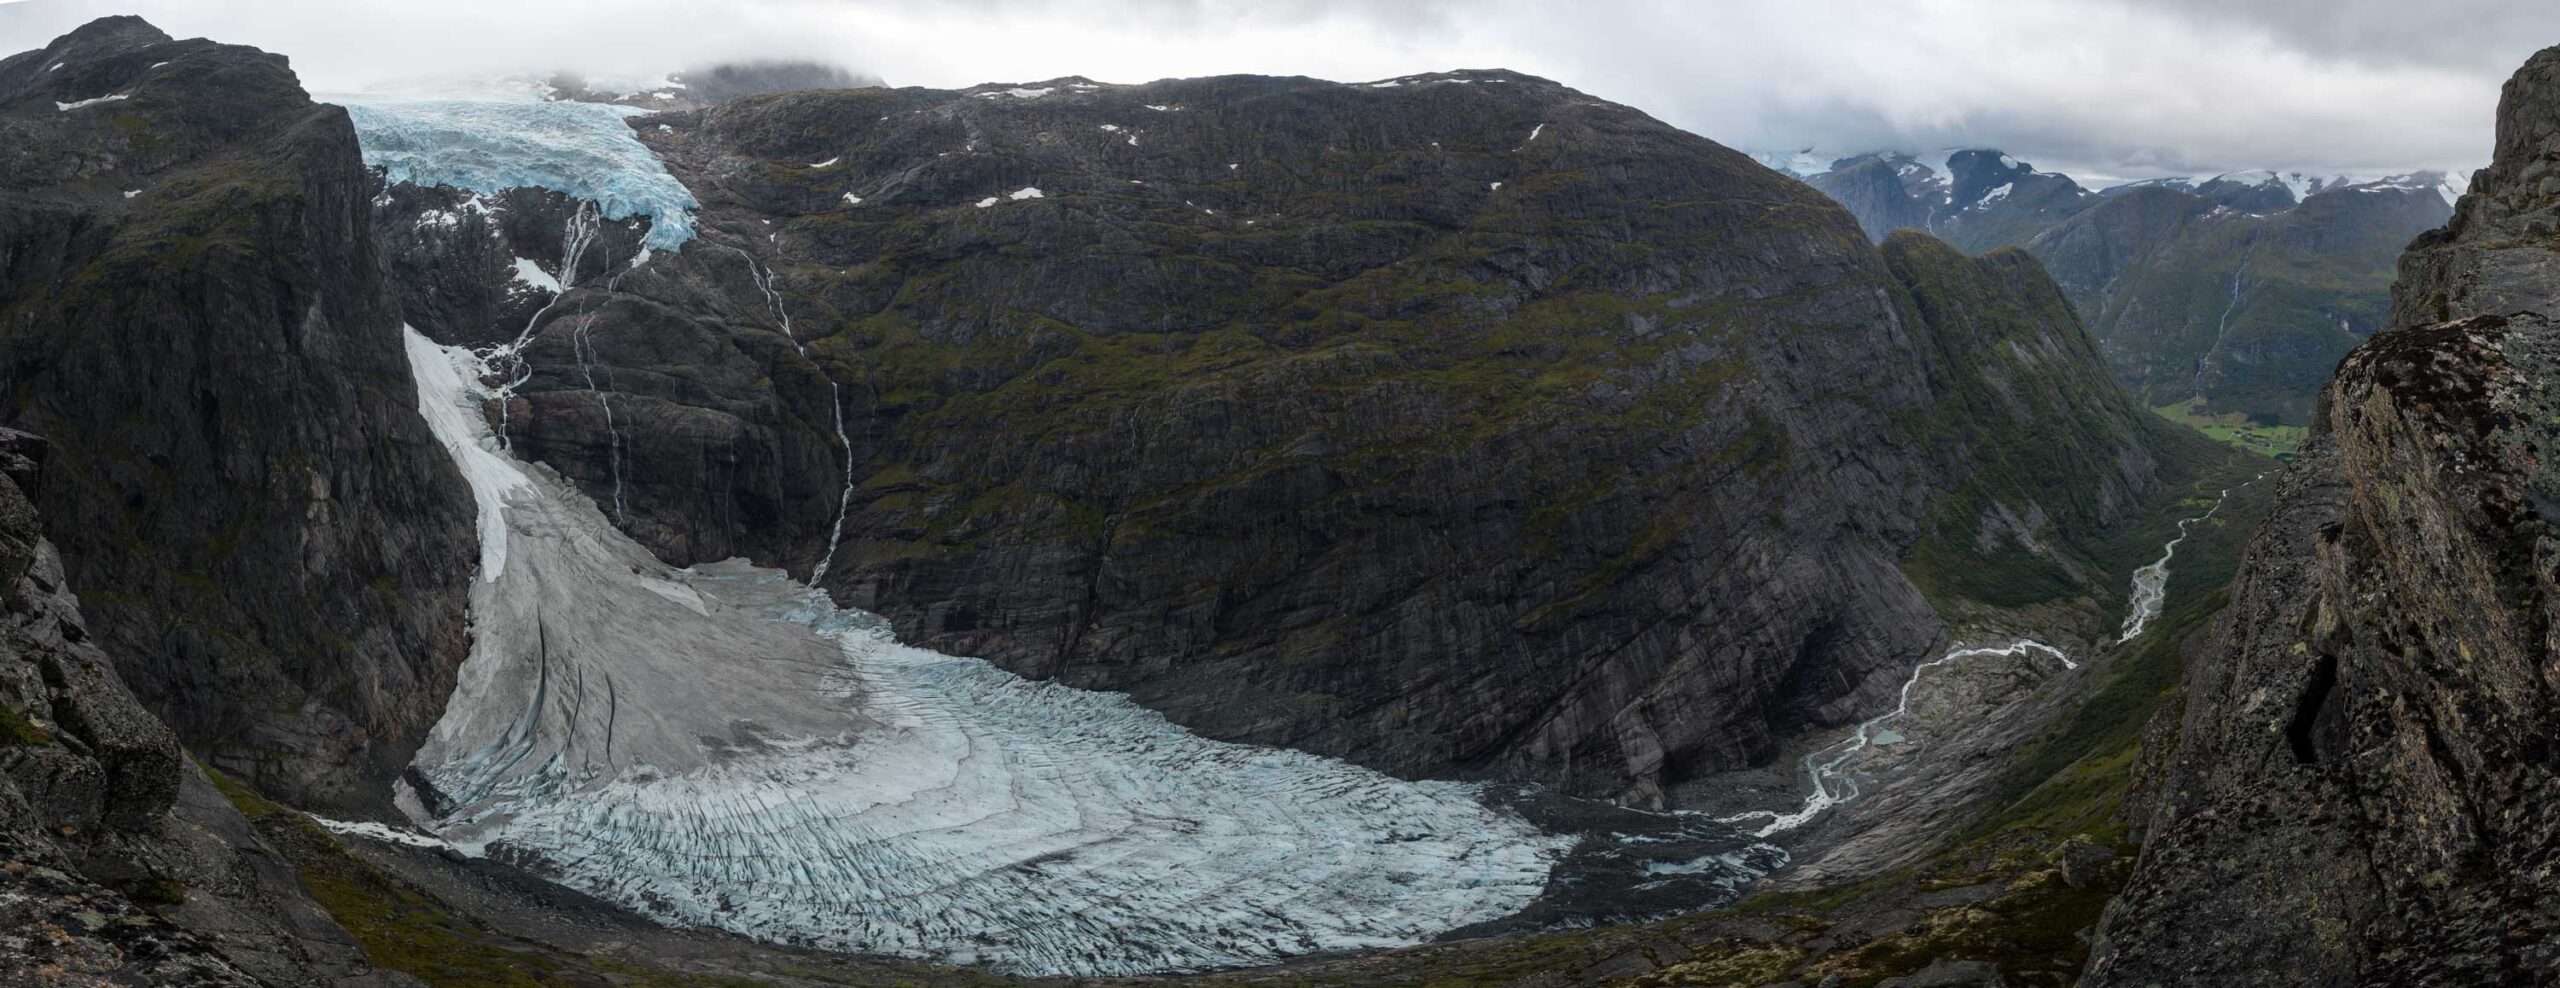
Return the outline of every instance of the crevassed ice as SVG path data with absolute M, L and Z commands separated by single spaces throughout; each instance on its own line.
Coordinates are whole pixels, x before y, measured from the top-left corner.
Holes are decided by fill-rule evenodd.
M 563 883 L 663 918 L 819 948 L 887 953 L 1039 975 L 1117 974 L 1248 965 L 1313 951 L 1402 945 L 1518 911 L 1537 897 L 1572 839 L 1545 834 L 1463 784 L 1403 781 L 1305 753 L 1205 741 L 1122 697 L 1019 679 L 985 662 L 901 646 L 874 616 L 840 609 L 782 573 L 733 562 L 680 571 L 657 562 L 562 478 L 506 455 L 477 411 L 484 369 L 470 352 L 406 334 L 424 415 L 461 466 L 482 514 L 484 578 L 472 586 L 473 646 L 447 709 L 413 764 L 429 787 L 418 823 L 468 853 L 529 855 Z
M 615 105 L 580 102 L 509 102 L 470 100 L 346 100 L 366 164 L 387 168 L 390 181 L 447 185 L 483 194 L 519 187 L 542 187 L 596 202 L 609 220 L 645 214 L 652 220 L 645 244 L 652 249 L 676 250 L 693 237 L 695 198 L 634 135 L 624 118 L 646 111 Z

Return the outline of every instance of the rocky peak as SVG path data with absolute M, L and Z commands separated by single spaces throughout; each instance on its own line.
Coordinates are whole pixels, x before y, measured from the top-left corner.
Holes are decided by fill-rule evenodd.
M 2033 169 L 2003 152 L 1987 149 L 1968 149 L 1954 152 L 1946 159 L 1952 185 L 1951 192 L 1953 205 L 1968 205 L 1980 202 L 1986 195 L 2033 173 Z
M 2560 230 L 2560 222 L 2551 212 L 2560 206 L 2560 46 L 2537 53 L 2506 85 L 2502 93 L 2493 163 L 2480 175 L 2478 190 L 2519 214 L 2536 214 L 2536 218 L 2526 223 L 2527 232 L 2547 235 Z
M 2552 250 L 2560 233 L 2560 46 L 2539 52 L 2506 84 L 2498 111 L 2496 155 L 2489 167 L 2478 172 L 2448 224 L 2415 240 L 2400 261 L 2400 277 L 2393 290 L 2392 325 L 2414 326 L 2480 315 L 2504 315 L 2522 311 L 2552 313 L 2560 304 L 2560 254 Z

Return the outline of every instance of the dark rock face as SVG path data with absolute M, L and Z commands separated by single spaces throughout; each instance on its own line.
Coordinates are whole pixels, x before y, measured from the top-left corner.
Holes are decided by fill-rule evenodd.
M 2560 48 L 2541 52 L 2509 85 L 2500 111 L 2498 157 L 2463 199 L 2453 225 L 2414 244 L 2395 292 L 2401 329 L 2380 335 L 2347 357 L 2324 395 L 2313 441 L 2285 478 L 2279 508 L 2244 562 L 2217 647 L 2190 668 L 2182 738 L 2132 886 L 2110 910 L 2086 984 L 2245 983 L 2280 985 L 2543 983 L 2560 971 L 2560 886 L 2552 881 L 2560 708 L 2550 676 L 2560 618 L 2560 481 L 2548 454 L 2560 440 L 2560 324 L 2560 244 L 2551 240 L 2560 188 Z
M 1840 209 L 1725 149 L 1539 79 L 1480 71 L 1361 86 L 1237 76 L 1107 88 L 1074 79 L 955 92 L 879 89 L 783 94 L 633 122 L 702 201 L 702 240 L 605 281 L 582 281 L 536 322 L 529 380 L 502 415 L 518 449 L 573 477 L 630 531 L 673 562 L 742 554 L 809 573 L 826 555 L 850 452 L 854 483 L 827 589 L 892 618 L 908 640 L 1090 688 L 1120 690 L 1211 736 L 1295 746 L 1410 774 L 1500 774 L 1648 800 L 1662 783 L 1766 757 L 1779 733 L 1874 707 L 1941 632 L 1899 565 L 1906 548 L 1942 525 L 1973 552 L 1978 514 L 1938 519 L 1933 491 L 1977 476 L 1973 419 L 1931 416 L 1941 389 L 1990 389 L 1913 302 L 1930 284 L 1899 279 Z M 1978 504 L 2068 529 L 2104 525 L 2159 485 L 2159 453 L 2109 445 L 2070 502 L 2042 505 L 2010 486 Z M 2043 275 L 2021 256 L 1980 275 L 2033 296 L 2055 333 L 2079 334 Z M 401 242 L 414 223 L 385 214 L 392 252 L 432 267 L 438 248 Z
M 46 446 L 26 433 L 0 432 L 0 564 L 0 749 L 0 884 L 0 977 L 12 984 L 296 985 L 409 983 L 372 973 L 360 948 L 304 891 L 293 872 L 187 760 L 174 735 L 126 691 L 84 620 L 26 489 L 39 489 Z
M 269 790 L 320 807 L 375 801 L 439 710 L 463 651 L 463 589 L 472 557 L 468 496 L 416 413 L 393 297 L 386 288 L 352 130 L 341 110 L 311 104 L 279 56 L 205 41 L 172 41 L 136 19 L 103 19 L 42 49 L 0 61 L 0 368 L 7 418 L 57 442 L 40 501 L 50 530 L 128 683 L 200 753 Z

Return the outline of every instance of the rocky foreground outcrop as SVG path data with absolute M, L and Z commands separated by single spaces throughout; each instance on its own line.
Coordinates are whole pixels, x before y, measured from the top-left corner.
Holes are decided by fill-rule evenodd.
M 371 969 L 363 949 L 307 893 L 294 870 L 187 758 L 175 735 L 125 689 L 66 583 L 63 562 L 47 539 L 29 491 L 41 490 L 67 454 L 28 434 L 0 429 L 0 981 L 23 985 L 415 985 L 415 981 Z
M 2508 85 L 2499 110 L 2496 161 L 2476 178 L 2450 225 L 2411 244 L 2394 291 L 2396 325 L 2347 357 L 2323 395 L 2313 440 L 2284 479 L 2280 505 L 2243 564 L 2217 644 L 2190 667 L 2182 737 L 2133 884 L 2110 910 L 2085 984 L 2446 985 L 2549 983 L 2560 971 L 2560 751 L 2560 699 L 2552 660 L 2560 646 L 2560 414 L 2560 51 L 2542 51 Z
M 1362 85 L 1239 76 L 1110 87 L 1075 79 L 950 91 L 859 89 L 758 96 L 631 124 L 702 202 L 700 240 L 632 267 L 630 249 L 586 247 L 571 286 L 533 320 L 528 379 L 498 415 L 516 450 L 571 477 L 662 559 L 685 564 L 738 553 L 813 575 L 841 600 L 889 615 L 907 640 L 1080 686 L 1121 691 L 1210 736 L 1299 747 L 1407 774 L 1497 774 L 1648 800 L 1665 784 L 1769 756 L 1780 736 L 1876 708 L 1941 634 L 1929 602 L 1901 571 L 1912 545 L 1944 545 L 1945 572 L 2028 572 L 2026 593 L 2073 596 L 2108 586 L 2084 546 L 2214 453 L 2117 399 L 2096 433 L 2046 383 L 2098 381 L 2073 367 L 2093 354 L 2051 284 L 2022 256 L 1990 269 L 2028 298 L 2037 338 L 1971 337 L 1930 313 L 1990 301 L 2013 331 L 2018 300 L 1900 278 L 1841 208 L 1721 147 L 1539 78 L 1466 71 Z M 501 271 L 492 243 L 555 273 L 570 251 L 538 241 L 570 214 L 522 196 L 466 202 L 394 189 L 379 224 L 401 269 Z M 419 323 L 442 342 L 499 343 L 526 330 L 502 320 Z M 2048 458 L 1999 463 L 1992 447 L 2029 433 L 2061 440 Z M 428 301 L 410 309 L 468 315 L 501 306 Z
M 47 528 L 128 684 L 195 749 L 226 770 L 311 806 L 376 804 L 444 703 L 463 652 L 463 587 L 473 558 L 468 494 L 418 417 L 399 332 L 400 320 L 369 219 L 368 187 L 345 111 L 309 101 L 281 56 L 203 40 L 175 41 L 136 18 L 105 18 L 0 65 L 0 416 L 58 444 L 40 500 Z

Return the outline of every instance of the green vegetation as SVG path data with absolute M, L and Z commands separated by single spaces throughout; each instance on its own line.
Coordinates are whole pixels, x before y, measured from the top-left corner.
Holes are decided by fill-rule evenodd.
M 1937 403 L 1926 436 L 1940 447 L 1961 450 L 1966 458 L 1943 468 L 1956 485 L 1940 497 L 1929 529 L 1904 558 L 1904 571 L 1943 613 L 1971 604 L 2010 608 L 2115 592 L 2174 529 L 2174 519 L 2155 508 L 2127 520 L 2122 501 L 2133 496 L 2116 477 L 2122 449 L 2139 444 L 2160 457 L 2160 479 L 2175 491 L 2225 471 L 2229 456 L 2141 411 L 2107 375 L 2101 358 L 2064 299 L 2032 259 L 2012 248 L 1971 259 L 1927 237 L 1904 231 L 1887 238 L 1883 252 L 1934 348 L 1930 379 Z
M 24 714 L 4 704 L 0 704 L 0 747 L 50 744 L 54 739 L 53 735 L 32 723 Z
M 2209 413 L 2203 398 L 2153 407 L 2154 412 L 2165 419 L 2196 430 L 2210 438 L 2254 453 L 2289 462 L 2308 433 L 2307 427 L 2274 423 L 2265 415 L 2253 416 L 2237 412 Z
M 338 923 L 357 938 L 376 967 L 407 974 L 438 988 L 590 985 L 596 983 L 591 967 L 536 944 L 511 938 L 468 921 L 411 886 L 353 856 L 305 815 L 268 801 L 253 790 L 207 766 L 204 770 L 221 792 L 296 866 L 310 894 Z

